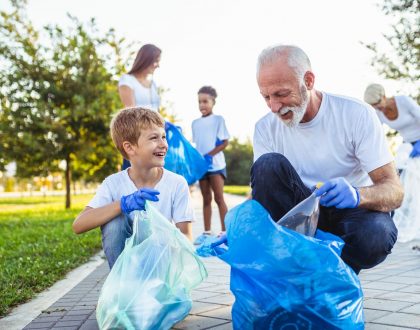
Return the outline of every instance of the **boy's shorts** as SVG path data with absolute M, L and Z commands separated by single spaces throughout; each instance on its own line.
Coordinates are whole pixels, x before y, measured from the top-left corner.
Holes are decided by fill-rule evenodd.
M 204 174 L 202 178 L 200 178 L 200 182 L 202 180 L 208 180 L 210 176 L 212 176 L 216 175 L 221 174 L 224 180 L 226 180 L 227 176 L 227 174 L 226 167 L 220 170 L 214 171 L 209 171 Z

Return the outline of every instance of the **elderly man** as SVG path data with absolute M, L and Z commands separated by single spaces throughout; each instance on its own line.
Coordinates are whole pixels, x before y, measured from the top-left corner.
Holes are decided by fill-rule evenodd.
M 253 142 L 254 152 L 254 163 L 251 172 L 252 197 L 263 205 L 275 221 L 279 219 L 298 203 L 311 194 L 311 187 L 321 180 L 325 184 L 315 192 L 322 198 L 318 228 L 341 237 L 346 243 L 341 257 L 357 274 L 362 269 L 371 268 L 383 261 L 390 252 L 397 238 L 397 231 L 389 212 L 400 206 L 403 198 L 403 190 L 398 178 L 382 129 L 373 108 L 360 101 L 319 91 L 314 88 L 315 78 L 308 56 L 297 46 L 281 45 L 265 49 L 259 56 L 257 68 L 257 80 L 260 92 L 271 111 L 256 123 Z

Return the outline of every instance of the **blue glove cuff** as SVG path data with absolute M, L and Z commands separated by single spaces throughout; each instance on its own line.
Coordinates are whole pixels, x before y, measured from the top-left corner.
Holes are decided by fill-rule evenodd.
M 360 194 L 358 188 L 354 187 L 352 188 L 354 188 L 356 192 L 357 198 L 356 204 L 354 208 L 357 208 L 359 206 L 360 202 Z

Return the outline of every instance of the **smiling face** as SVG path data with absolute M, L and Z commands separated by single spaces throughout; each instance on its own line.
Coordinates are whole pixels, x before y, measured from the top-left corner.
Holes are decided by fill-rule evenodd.
M 136 145 L 134 145 L 127 141 L 124 142 L 124 148 L 129 157 L 129 159 L 133 166 L 140 166 L 144 168 L 164 167 L 164 159 L 168 149 L 165 130 L 163 127 L 153 125 L 149 128 L 142 129 L 142 131 Z
M 155 71 L 156 69 L 160 67 L 160 61 L 161 57 L 159 56 L 153 63 L 148 66 L 145 70 L 147 74 L 151 74 L 152 75 Z
M 385 112 L 387 104 L 386 99 L 386 98 L 387 97 L 383 96 L 380 101 L 374 104 L 371 104 L 371 106 L 375 108 L 377 110 L 383 112 Z
M 212 110 L 215 104 L 215 102 L 214 97 L 208 94 L 204 93 L 199 93 L 198 96 L 199 109 L 203 117 L 205 117 L 211 114 L 212 114 Z
M 278 60 L 261 66 L 257 78 L 258 85 L 261 93 L 271 111 L 277 115 L 288 127 L 296 127 L 304 118 L 309 101 L 308 91 L 303 80 L 299 81 L 295 71 L 286 63 L 283 58 Z

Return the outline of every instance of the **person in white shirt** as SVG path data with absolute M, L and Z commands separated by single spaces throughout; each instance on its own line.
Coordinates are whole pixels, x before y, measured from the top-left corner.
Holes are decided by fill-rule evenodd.
M 223 151 L 228 144 L 228 140 L 230 136 L 224 120 L 222 116 L 213 114 L 213 108 L 216 102 L 217 92 L 212 86 L 204 86 L 198 90 L 198 96 L 199 108 L 202 116 L 192 122 L 192 130 L 193 140 L 197 149 L 209 163 L 209 170 L 199 181 L 200 189 L 202 194 L 203 200 L 204 231 L 202 235 L 198 236 L 193 244 L 201 244 L 208 235 L 212 235 L 211 226 L 211 219 L 212 211 L 211 207 L 212 197 L 212 191 L 214 194 L 214 198 L 219 210 L 221 224 L 222 234 L 225 232 L 225 226 L 224 219 L 227 212 L 227 207 L 224 198 L 223 191 L 224 181 L 227 177 L 225 157 Z
M 111 133 L 114 143 L 121 154 L 131 162 L 131 166 L 127 169 L 111 175 L 102 182 L 95 195 L 86 208 L 78 215 L 73 224 L 73 229 L 75 233 L 79 234 L 100 226 L 102 234 L 102 245 L 111 269 L 124 248 L 125 240 L 132 235 L 132 229 L 133 221 L 129 214 L 135 210 L 145 210 L 146 200 L 155 202 L 154 206 L 170 221 L 177 227 L 191 240 L 191 221 L 193 221 L 193 210 L 187 182 L 183 177 L 163 168 L 165 155 L 168 148 L 164 131 L 165 121 L 156 111 L 135 107 L 123 109 L 115 115 L 111 123 Z
M 127 73 L 121 76 L 118 85 L 119 93 L 121 101 L 125 107 L 132 107 L 136 106 L 156 111 L 158 111 L 161 103 L 157 87 L 153 79 L 153 74 L 159 66 L 161 55 L 161 49 L 152 44 L 145 44 L 140 49 L 137 54 L 132 67 Z M 122 171 L 130 166 L 129 160 L 123 159 Z
M 320 214 L 318 228 L 341 237 L 346 242 L 341 257 L 357 274 L 362 269 L 371 268 L 383 261 L 390 252 L 397 238 L 397 230 L 388 212 L 400 206 L 403 198 L 403 191 L 379 121 L 372 108 L 360 101 L 319 91 L 314 88 L 315 77 L 308 57 L 299 47 L 288 45 L 277 45 L 263 50 L 258 59 L 257 70 L 257 81 L 260 92 L 271 111 L 256 123 L 253 141 L 254 163 L 251 172 L 252 197 L 266 208 L 275 222 L 293 207 L 312 193 L 312 188 L 319 180 L 325 184 L 314 191 L 320 197 Z
M 370 84 L 366 89 L 364 95 L 364 100 L 378 111 L 376 111 L 379 118 L 382 123 L 399 132 L 405 143 L 409 143 L 412 144 L 413 148 L 410 154 L 412 158 L 420 156 L 420 106 L 410 97 L 403 95 L 398 95 L 391 97 L 386 97 L 384 87 L 379 84 Z

